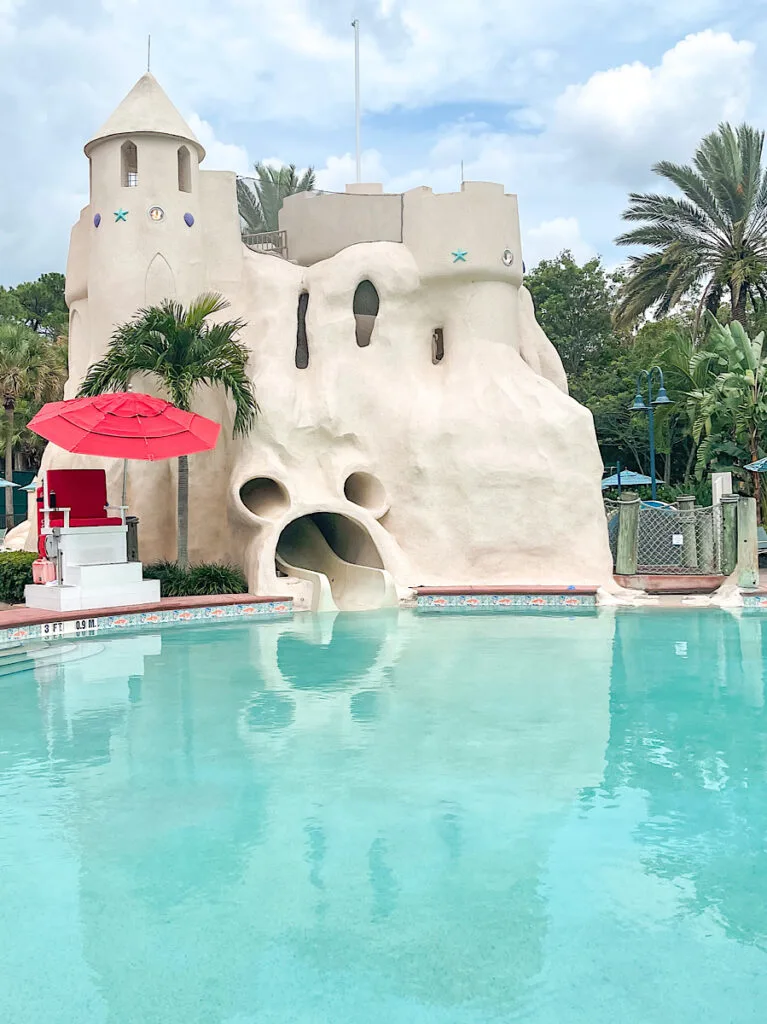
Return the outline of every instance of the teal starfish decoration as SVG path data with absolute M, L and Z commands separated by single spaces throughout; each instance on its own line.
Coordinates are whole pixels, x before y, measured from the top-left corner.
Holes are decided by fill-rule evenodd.
M 452 252 L 453 260 L 454 263 L 461 262 L 466 262 L 466 258 L 468 254 L 467 250 L 459 249 Z
M 121 208 L 119 210 L 114 212 L 115 222 L 122 221 L 127 221 L 128 212 Z

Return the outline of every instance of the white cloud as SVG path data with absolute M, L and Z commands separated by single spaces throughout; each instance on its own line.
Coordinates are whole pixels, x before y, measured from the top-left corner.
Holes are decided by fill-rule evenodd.
M 581 263 L 596 255 L 596 250 L 582 236 L 580 226 L 577 217 L 560 217 L 544 221 L 524 233 L 523 242 L 523 251 L 525 263 L 528 271 L 542 259 L 552 258 L 565 249 L 569 249 L 577 262 Z
M 202 167 L 206 170 L 229 170 L 243 175 L 248 173 L 252 166 L 245 149 L 235 144 L 222 142 L 218 139 L 212 126 L 194 113 L 186 120 L 189 126 L 207 151 Z
M 767 83 L 751 41 L 767 34 L 767 12 L 757 0 L 725 5 L 723 0 L 580 0 L 439 0 L 244 0 L 72 0 L 70 4 L 0 0 L 0 283 L 11 283 L 63 264 L 69 232 L 88 182 L 81 144 L 103 122 L 143 71 L 147 31 L 152 33 L 153 70 L 179 109 L 186 114 L 209 153 L 205 166 L 245 172 L 267 152 L 316 165 L 321 188 L 336 189 L 355 179 L 353 157 L 344 151 L 353 132 L 353 35 L 350 25 L 353 5 L 362 22 L 364 177 L 396 190 L 426 183 L 438 191 L 459 188 L 462 159 L 466 178 L 498 180 L 519 194 L 523 220 L 536 226 L 575 219 L 600 251 L 617 231 L 616 215 L 628 187 L 643 188 L 652 162 L 662 157 L 688 159 L 695 142 L 721 118 L 755 114 L 746 107 L 750 88 L 758 105 Z M 731 34 L 708 28 L 721 9 Z M 436 124 L 451 117 L 457 122 L 437 132 Z M 459 118 L 476 105 L 476 120 Z
M 655 68 L 637 61 L 593 74 L 585 83 L 568 86 L 555 102 L 554 132 L 568 143 L 575 156 L 593 172 L 636 184 L 636 173 L 646 172 L 658 157 L 686 159 L 695 143 L 721 120 L 740 120 L 745 114 L 750 92 L 754 45 L 749 41 L 736 41 L 729 33 L 709 30 L 688 36 L 665 53 Z
M 324 167 L 316 169 L 316 184 L 318 189 L 328 191 L 343 192 L 347 183 L 353 183 L 356 179 L 356 157 L 348 152 L 342 156 L 329 156 Z M 382 163 L 382 155 L 376 150 L 364 150 L 361 157 L 362 180 L 367 183 L 387 181 L 388 175 Z

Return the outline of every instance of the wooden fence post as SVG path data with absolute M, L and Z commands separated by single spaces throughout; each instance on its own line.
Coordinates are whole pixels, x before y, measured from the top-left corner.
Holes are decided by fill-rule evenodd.
M 728 576 L 735 571 L 737 563 L 737 517 L 738 497 L 734 495 L 723 495 L 721 499 L 722 529 L 722 543 L 721 570 L 723 574 Z
M 700 554 L 699 567 L 705 573 L 717 573 L 716 554 L 717 548 L 715 544 L 714 533 L 714 525 L 716 513 L 716 507 L 700 509 L 698 524 L 698 541 Z
M 637 570 L 638 544 L 638 531 L 640 502 L 638 494 L 631 492 L 624 492 L 619 499 L 619 522 L 616 564 L 616 573 L 620 575 L 635 575 Z
M 759 583 L 758 558 L 757 519 L 756 499 L 742 496 L 738 498 L 737 511 L 737 555 L 738 585 L 742 588 L 756 588 Z

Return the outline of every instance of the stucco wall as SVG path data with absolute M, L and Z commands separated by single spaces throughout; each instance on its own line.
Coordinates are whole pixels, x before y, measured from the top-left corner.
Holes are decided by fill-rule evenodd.
M 402 197 L 398 194 L 315 194 L 304 192 L 286 198 L 279 216 L 279 227 L 288 232 L 288 257 L 304 267 L 326 259 L 352 244 L 371 241 L 402 241 Z

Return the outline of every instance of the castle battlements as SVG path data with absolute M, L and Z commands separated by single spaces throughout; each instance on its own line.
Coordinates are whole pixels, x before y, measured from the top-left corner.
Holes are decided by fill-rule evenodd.
M 497 280 L 519 285 L 522 279 L 522 259 L 517 196 L 505 193 L 504 186 L 498 183 L 465 181 L 459 192 L 435 193 L 430 187 L 422 186 L 400 193 L 384 193 L 382 185 L 377 183 L 347 185 L 345 193 L 303 192 L 286 198 L 280 216 L 280 229 L 286 232 L 288 257 L 300 265 L 309 266 L 332 256 L 351 245 L 367 242 L 400 242 L 410 250 L 424 279 L 442 277 L 475 280 Z

